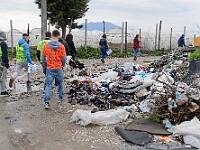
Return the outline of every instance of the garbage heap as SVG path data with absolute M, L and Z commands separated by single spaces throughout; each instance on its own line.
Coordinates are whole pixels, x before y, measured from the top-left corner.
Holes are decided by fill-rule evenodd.
M 199 98 L 199 88 L 194 84 L 191 86 L 183 82 L 185 77 L 188 73 L 189 63 L 187 60 L 187 54 L 184 54 L 180 51 L 173 51 L 171 54 L 164 56 L 159 60 L 152 62 L 154 63 L 140 65 L 126 62 L 122 65 L 117 65 L 113 68 L 108 70 L 104 73 L 93 73 L 88 76 L 78 78 L 75 80 L 66 84 L 70 89 L 68 94 L 70 99 L 69 102 L 73 105 L 78 103 L 82 105 L 86 105 L 90 106 L 94 105 L 97 107 L 94 111 L 101 111 L 115 108 L 119 106 L 129 106 L 136 111 L 141 112 L 154 112 L 159 119 L 159 120 L 163 120 L 167 118 L 173 123 L 178 123 L 187 120 L 191 120 L 195 116 L 200 119 Z

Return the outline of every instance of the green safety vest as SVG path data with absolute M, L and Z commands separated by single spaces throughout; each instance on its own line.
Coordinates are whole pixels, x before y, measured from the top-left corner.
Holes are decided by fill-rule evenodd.
M 0 45 L 0 57 L 2 57 L 2 49 Z M 0 43 L 1 45 L 1 41 Z
M 37 49 L 38 50 L 40 51 L 40 59 L 42 62 L 42 51 L 44 47 L 44 45 L 50 42 L 50 40 L 43 40 L 39 42 Z
M 23 43 L 20 47 L 19 44 L 17 44 L 16 47 L 16 58 L 17 62 L 26 62 L 27 61 L 24 50 L 24 45 Z

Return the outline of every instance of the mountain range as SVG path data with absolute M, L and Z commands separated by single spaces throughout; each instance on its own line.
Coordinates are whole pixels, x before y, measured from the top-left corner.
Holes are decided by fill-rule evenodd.
M 89 22 L 87 25 L 88 31 L 95 31 L 93 30 L 103 31 L 103 22 Z M 109 22 L 105 22 L 105 30 L 106 32 L 112 29 L 118 28 L 122 28 L 119 26 Z M 85 28 L 83 23 L 82 26 L 83 24 L 83 28 L 80 29 L 82 30 L 86 29 Z

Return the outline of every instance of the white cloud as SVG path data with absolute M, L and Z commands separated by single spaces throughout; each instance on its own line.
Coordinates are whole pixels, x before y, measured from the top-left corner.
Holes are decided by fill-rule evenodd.
M 199 16 L 199 12 L 200 0 L 111 0 L 107 1 L 103 0 L 91 0 L 89 5 L 90 9 L 86 14 L 85 18 L 87 18 L 89 22 L 92 21 L 103 21 L 103 20 L 115 23 L 120 26 L 122 21 L 128 21 L 129 29 L 135 29 L 142 28 L 142 30 L 155 30 L 155 26 L 161 19 L 163 22 L 163 31 L 168 32 L 172 26 L 174 32 L 183 30 L 183 26 L 187 26 L 187 30 L 195 32 L 198 31 L 196 24 L 200 24 Z M 9 30 L 9 20 L 13 19 L 14 28 L 26 30 L 28 22 L 29 24 L 30 22 L 31 28 L 40 27 L 40 16 L 39 18 L 40 11 L 34 3 L 34 0 L 20 0 L 16 1 L 12 0 L 8 0 L 1 3 L 0 16 L 1 23 L 0 24 L 0 29 L 5 30 Z M 82 20 L 78 20 L 83 23 L 83 18 Z

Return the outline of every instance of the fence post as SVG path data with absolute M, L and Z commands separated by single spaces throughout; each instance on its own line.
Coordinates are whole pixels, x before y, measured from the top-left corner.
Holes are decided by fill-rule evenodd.
M 158 22 L 156 25 L 156 29 L 155 42 L 155 51 L 157 48 L 157 42 L 158 30 Z
M 87 19 L 85 19 L 85 45 L 84 45 L 86 49 L 87 47 Z
M 11 45 L 12 53 L 14 53 L 14 48 L 13 35 L 13 25 L 12 20 L 10 20 L 10 24 L 11 34 Z
M 186 26 L 184 26 L 184 35 L 186 35 Z
M 124 45 L 124 22 L 122 22 L 122 33 L 121 37 L 122 35 L 121 40 L 121 53 L 123 53 Z
M 162 22 L 161 20 L 159 26 L 159 30 L 158 43 L 158 50 L 160 50 L 160 46 L 161 38 L 161 32 L 162 26 Z
M 170 38 L 170 50 L 172 50 L 172 29 L 171 27 Z
M 128 27 L 127 26 L 127 22 L 125 22 L 125 50 L 126 54 L 128 50 L 127 47 L 127 38 L 128 34 L 127 31 Z
M 105 21 L 103 21 L 103 34 L 105 34 Z

